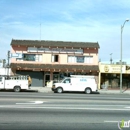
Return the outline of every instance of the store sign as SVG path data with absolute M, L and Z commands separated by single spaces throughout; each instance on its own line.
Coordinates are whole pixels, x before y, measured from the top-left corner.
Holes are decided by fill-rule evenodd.
M 126 65 L 126 73 L 130 73 L 130 66 Z
M 104 70 L 102 70 L 103 72 L 112 73 L 120 73 L 121 67 L 120 69 L 120 65 L 104 65 L 103 68 L 104 66 Z M 126 71 L 126 70 L 125 66 L 122 66 L 122 73 L 125 73 Z
M 126 70 L 129 70 L 130 72 L 130 66 L 126 66 Z
M 11 56 L 13 58 L 23 58 L 23 54 L 21 53 L 12 53 Z
M 55 48 L 38 48 L 32 47 L 28 47 L 28 50 L 26 51 L 31 52 L 42 52 L 55 53 L 71 53 L 82 54 L 83 53 L 83 49 L 69 49 Z

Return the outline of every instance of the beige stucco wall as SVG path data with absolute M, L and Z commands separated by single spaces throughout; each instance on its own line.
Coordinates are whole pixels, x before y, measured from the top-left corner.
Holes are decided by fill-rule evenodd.
M 42 54 L 43 59 L 42 57 L 43 61 L 42 63 L 51 63 L 51 54 Z
M 16 58 L 13 58 L 13 57 L 9 60 L 11 60 L 11 63 L 17 63 L 15 62 L 20 63 L 31 63 L 35 64 L 39 63 L 43 64 L 41 63 L 50 64 L 76 64 L 81 65 L 79 64 L 94 65 L 98 65 L 98 49 L 94 48 L 93 49 L 89 48 L 85 48 L 83 52 L 84 52 L 83 55 L 86 56 L 93 56 L 93 63 L 68 63 L 68 55 L 73 55 L 71 54 L 59 54 L 58 52 L 59 58 L 59 62 L 52 62 L 52 55 L 54 54 L 48 53 L 29 53 L 30 54 L 42 54 L 42 60 L 41 62 L 27 61 L 16 61 Z M 11 53 L 28 53 L 27 50 L 27 47 L 21 46 L 15 46 L 11 48 Z
M 59 63 L 62 64 L 67 64 L 67 54 L 60 54 L 59 57 Z

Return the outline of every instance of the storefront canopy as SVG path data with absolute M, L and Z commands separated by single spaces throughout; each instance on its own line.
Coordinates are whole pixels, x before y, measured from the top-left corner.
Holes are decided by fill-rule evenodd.
M 22 70 L 26 70 L 41 71 L 74 71 L 78 72 L 76 71 L 84 72 L 82 71 L 87 72 L 99 72 L 99 68 L 98 65 L 90 65 L 92 66 L 88 65 L 72 65 L 56 64 L 29 64 L 25 63 L 27 64 L 23 63 L 11 63 L 10 67 L 12 68 L 10 69 Z

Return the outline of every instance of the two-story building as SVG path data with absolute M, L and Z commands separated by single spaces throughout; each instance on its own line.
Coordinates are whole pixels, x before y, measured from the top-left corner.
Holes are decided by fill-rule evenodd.
M 11 42 L 11 52 L 10 65 L 12 72 L 12 74 L 27 74 L 31 76 L 32 78 L 32 86 L 46 86 L 48 82 L 52 83 L 53 82 L 57 82 L 63 79 L 64 77 L 72 75 L 96 75 L 98 80 L 99 69 L 98 64 L 98 54 L 99 46 L 98 42 L 76 42 L 56 41 L 35 40 L 14 40 L 14 38 Z

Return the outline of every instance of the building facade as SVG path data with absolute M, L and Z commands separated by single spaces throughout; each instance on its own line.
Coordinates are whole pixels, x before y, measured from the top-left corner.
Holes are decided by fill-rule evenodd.
M 74 42 L 54 41 L 47 41 L 41 40 L 43 41 L 33 40 L 12 40 L 11 43 L 11 52 L 10 65 L 12 72 L 12 74 L 27 74 L 31 76 L 32 78 L 32 86 L 51 86 L 53 82 L 57 82 L 61 80 L 65 77 L 72 75 L 93 75 L 97 76 L 97 80 L 98 78 L 99 71 L 98 62 L 98 51 L 100 47 L 99 46 L 98 42 L 93 43 L 87 42 Z
M 99 66 L 99 85 L 101 89 L 105 87 L 105 88 L 110 89 L 120 89 L 120 67 L 121 69 L 120 63 L 116 64 L 117 63 L 113 64 L 108 64 L 100 63 Z M 122 86 L 124 90 L 127 89 L 129 89 L 130 87 L 130 65 L 123 64 L 122 67 Z

